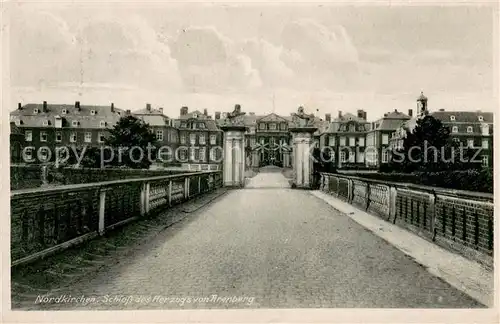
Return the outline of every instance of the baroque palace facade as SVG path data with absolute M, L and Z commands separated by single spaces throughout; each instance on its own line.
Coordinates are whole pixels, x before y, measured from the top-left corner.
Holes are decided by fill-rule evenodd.
M 197 110 L 190 112 L 188 107 L 182 107 L 178 118 L 170 118 L 163 114 L 163 108 L 153 108 L 147 103 L 145 108 L 134 112 L 117 108 L 112 103 L 108 106 L 81 105 L 77 100 L 74 105 L 46 103 L 18 105 L 17 109 L 11 112 L 11 163 L 46 163 L 54 160 L 54 147 L 59 146 L 102 146 L 111 129 L 122 116 L 133 115 L 142 120 L 150 126 L 157 139 L 156 146 L 168 146 L 178 152 L 166 166 L 172 165 L 201 170 L 212 170 L 220 168 L 222 155 L 223 133 L 220 128 L 228 112 L 216 111 L 214 117 L 208 114 L 207 109 L 202 112 Z M 409 109 L 407 114 L 396 110 L 387 113 L 374 121 L 368 121 L 366 111 L 358 110 L 356 115 L 339 111 L 337 117 L 333 121 L 329 112 L 322 118 L 315 116 L 312 124 L 318 129 L 314 134 L 315 146 L 323 150 L 330 150 L 332 160 L 338 169 L 377 169 L 389 162 L 391 150 L 401 146 L 406 132 L 411 131 L 417 119 L 427 114 L 434 116 L 450 127 L 452 138 L 471 147 L 481 147 L 484 166 L 493 166 L 493 113 L 477 111 L 428 111 L 427 98 L 422 94 L 417 99 L 417 114 L 413 117 L 413 109 Z M 249 111 L 243 115 L 244 124 L 247 128 L 245 136 L 246 168 L 256 168 L 267 165 L 274 165 L 282 167 L 292 167 L 292 136 L 289 130 L 292 122 L 292 115 L 280 115 L 272 113 L 261 116 Z M 241 105 L 235 105 L 234 109 L 235 113 L 241 113 Z

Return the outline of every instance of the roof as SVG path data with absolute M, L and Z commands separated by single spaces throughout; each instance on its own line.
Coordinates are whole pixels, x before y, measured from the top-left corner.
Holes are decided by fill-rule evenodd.
M 408 119 L 382 119 L 379 125 L 376 129 L 377 130 L 395 130 L 405 123 L 405 121 L 410 120 Z
M 139 115 L 137 117 L 145 122 L 151 126 L 164 126 L 169 125 L 169 118 L 163 115 Z
M 80 105 L 80 110 L 73 105 L 63 104 L 47 104 L 47 111 L 43 112 L 43 104 L 28 104 L 19 109 L 11 112 L 11 121 L 20 120 L 20 127 L 54 127 L 56 118 L 60 117 L 62 120 L 62 127 L 71 127 L 74 120 L 79 122 L 78 128 L 101 128 L 101 121 L 105 121 L 108 127 L 115 124 L 125 113 L 124 109 L 115 108 L 111 112 L 111 106 Z M 43 125 L 45 121 L 48 121 L 48 126 Z M 34 113 L 35 109 L 38 109 L 39 113 Z M 91 111 L 95 111 L 95 115 L 91 115 Z
M 201 112 L 199 110 L 195 110 L 195 111 L 187 113 L 187 114 L 179 116 L 179 119 L 189 119 L 193 118 L 200 119 L 209 119 L 209 117 L 205 115 Z M 196 114 L 196 118 L 195 116 Z
M 198 122 L 202 122 L 206 125 L 204 129 L 196 129 L 198 130 L 219 131 L 220 131 L 216 121 L 212 119 L 211 119 L 190 118 L 190 120 L 181 119 L 177 119 L 173 121 L 173 126 L 180 129 L 184 129 L 193 130 L 189 128 L 180 128 L 182 122 L 194 122 L 194 121 Z
M 473 123 L 493 123 L 493 119 L 494 117 L 492 112 L 470 111 L 436 111 L 429 114 L 443 122 Z M 453 122 L 450 118 L 450 116 L 455 116 L 455 120 Z M 483 122 L 479 121 L 479 116 L 483 116 Z
M 350 113 L 345 113 L 345 114 L 341 116 L 334 119 L 333 122 L 344 122 L 352 120 L 355 121 L 362 123 L 366 122 L 365 120 L 354 115 Z

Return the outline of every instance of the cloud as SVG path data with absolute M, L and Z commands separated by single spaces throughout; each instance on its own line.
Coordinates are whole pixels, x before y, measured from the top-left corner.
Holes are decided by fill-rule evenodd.
M 260 87 L 262 83 L 260 77 L 259 71 L 254 68 L 252 60 L 246 55 L 238 52 L 234 50 L 234 42 L 227 38 L 212 27 L 191 27 L 180 31 L 175 39 L 169 42 L 173 57 L 178 61 L 180 72 L 186 87 L 195 91 L 211 91 L 215 92 L 232 91 L 237 88 L 244 89 L 251 89 Z

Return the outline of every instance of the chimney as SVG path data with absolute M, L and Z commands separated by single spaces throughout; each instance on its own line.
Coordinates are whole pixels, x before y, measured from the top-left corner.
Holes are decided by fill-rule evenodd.
M 255 112 L 251 112 L 248 114 L 254 116 L 255 114 Z
M 338 111 L 338 118 L 342 118 L 342 111 Z
M 186 106 L 182 106 L 184 107 L 181 107 L 180 111 L 180 115 L 183 116 L 188 114 L 188 107 Z
M 367 112 L 365 111 L 363 111 L 363 119 L 366 120 L 367 120 Z
M 236 113 L 240 113 L 241 112 L 241 108 L 240 104 L 236 104 L 235 107 L 235 111 Z
M 362 110 L 357 110 L 357 117 L 361 119 L 363 119 L 363 115 L 364 111 Z
M 126 115 L 131 115 L 131 110 L 129 109 L 127 110 L 126 111 Z
M 114 107 L 114 103 L 111 103 L 111 112 L 114 112 L 115 111 Z
M 47 112 L 47 101 L 43 101 L 43 112 Z
M 19 101 L 18 106 L 18 110 L 22 110 L 22 105 Z
M 146 106 L 147 111 L 151 111 L 151 104 L 149 103 L 147 103 Z
M 331 122 L 331 115 L 332 114 L 328 113 L 326 114 L 325 115 L 325 121 L 330 122 Z
M 408 111 L 408 115 L 411 117 L 413 117 L 413 109 L 409 109 Z
M 80 106 L 80 102 L 78 101 L 76 101 L 75 104 L 75 108 L 76 108 L 80 111 L 81 110 Z
M 208 112 L 206 108 L 205 107 L 203 115 L 204 114 L 206 116 L 208 116 Z
M 219 112 L 215 112 L 215 120 L 216 120 L 220 119 L 221 115 L 221 113 Z
M 397 109 L 394 109 L 394 112 L 398 113 Z
M 441 112 L 444 112 L 446 110 L 442 108 L 438 110 Z M 478 112 L 480 112 L 479 110 Z
M 161 107 L 159 108 L 158 108 L 161 114 L 163 114 L 163 108 Z

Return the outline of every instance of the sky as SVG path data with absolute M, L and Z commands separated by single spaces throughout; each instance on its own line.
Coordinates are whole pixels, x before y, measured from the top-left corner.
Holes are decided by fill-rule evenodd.
M 307 112 L 337 115 L 338 111 L 349 112 L 365 109 L 371 121 L 394 109 L 405 112 L 416 107 L 416 98 L 422 90 L 429 99 L 429 109 L 493 111 L 496 107 L 493 74 L 493 10 L 486 6 L 353 6 L 302 4 L 199 4 L 152 3 L 140 5 L 123 3 L 97 4 L 88 1 L 55 5 L 19 3 L 10 7 L 10 63 L 11 99 L 13 110 L 19 101 L 24 104 L 46 100 L 51 103 L 111 104 L 124 109 L 138 110 L 150 103 L 155 107 L 163 107 L 166 115 L 177 117 L 181 106 L 188 106 L 190 110 L 231 111 L 235 104 L 240 104 L 244 112 L 291 114 L 302 104 Z

